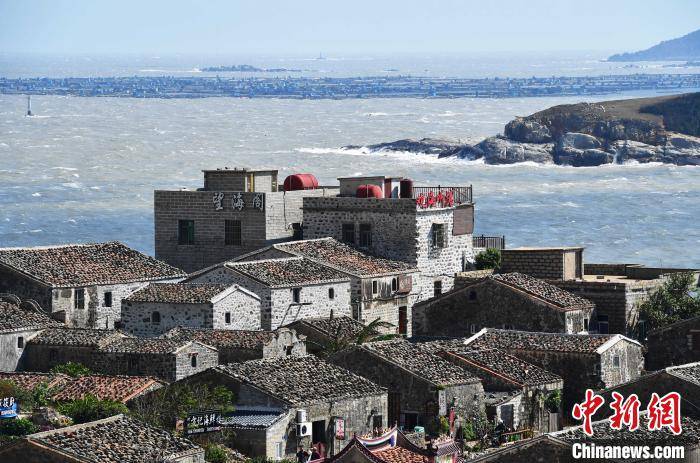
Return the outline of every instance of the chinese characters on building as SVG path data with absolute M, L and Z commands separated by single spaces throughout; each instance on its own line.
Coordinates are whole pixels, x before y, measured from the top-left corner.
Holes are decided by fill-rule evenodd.
M 264 211 L 264 202 L 265 197 L 263 193 L 255 193 L 253 196 L 251 201 L 247 205 L 242 192 L 235 192 L 231 198 L 231 209 L 238 211 L 242 211 L 243 209 L 250 208 L 261 211 Z M 221 210 L 225 210 L 225 192 L 215 192 L 213 195 L 212 200 L 215 210 L 219 211 Z

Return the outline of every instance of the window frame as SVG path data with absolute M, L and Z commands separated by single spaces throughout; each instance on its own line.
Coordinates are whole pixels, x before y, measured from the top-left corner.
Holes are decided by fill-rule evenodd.
M 74 301 L 73 299 L 74 305 L 74 309 L 85 309 L 85 289 L 83 288 L 74 288 L 74 295 L 73 293 Z
M 103 299 L 104 307 L 112 307 L 113 305 L 113 292 L 111 291 L 105 291 L 103 294 Z
M 195 244 L 195 221 L 192 219 L 178 219 L 178 224 L 177 235 L 178 245 L 185 246 L 190 246 Z
M 331 288 L 328 288 L 328 297 L 330 300 L 334 300 L 335 298 L 335 290 L 333 287 L 329 287 Z
M 151 325 L 160 325 L 161 323 L 161 315 L 159 311 L 153 311 L 151 314 Z
M 431 226 L 431 247 L 439 249 L 445 248 L 447 243 L 446 234 L 445 230 L 446 228 L 444 223 L 433 223 Z
M 380 293 L 379 292 L 378 280 L 372 280 L 372 295 L 376 295 Z
M 399 281 L 398 277 L 393 277 L 392 279 L 391 286 L 392 292 L 398 292 L 399 288 Z
M 356 240 L 355 239 L 355 223 L 354 222 L 350 223 L 342 223 L 341 228 L 341 234 L 342 242 L 349 244 L 355 244 Z
M 242 246 L 242 221 L 235 219 L 224 219 L 224 246 Z
M 292 301 L 297 304 L 301 303 L 301 292 L 302 288 L 301 287 L 291 288 L 292 296 Z
M 24 341 L 24 336 L 18 336 L 17 339 L 17 348 L 20 349 L 24 349 L 25 344 Z
M 368 248 L 372 246 L 372 223 L 361 223 L 359 226 L 359 247 Z
M 231 324 L 231 312 L 225 312 L 225 324 Z
M 443 294 L 443 291 L 442 280 L 434 280 L 433 285 L 433 297 L 435 297 L 439 296 Z

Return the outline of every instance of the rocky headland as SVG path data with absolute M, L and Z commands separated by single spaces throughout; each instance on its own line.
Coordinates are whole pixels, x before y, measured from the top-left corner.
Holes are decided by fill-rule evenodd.
M 439 139 L 402 140 L 366 146 L 371 152 L 384 151 L 397 151 L 437 155 L 442 158 L 447 157 L 472 160 L 483 159 L 486 164 L 510 164 L 522 162 L 550 163 L 575 166 L 594 166 L 632 161 L 641 163 L 658 162 L 679 165 L 700 165 L 700 93 L 556 106 L 525 117 L 519 117 L 506 124 L 503 134 L 489 137 L 475 144 Z

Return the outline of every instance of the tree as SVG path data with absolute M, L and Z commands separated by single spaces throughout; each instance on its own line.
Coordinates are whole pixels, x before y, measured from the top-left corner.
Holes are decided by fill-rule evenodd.
M 130 404 L 132 414 L 142 420 L 156 427 L 167 429 L 174 429 L 177 419 L 185 419 L 189 413 L 200 410 L 220 410 L 224 413 L 234 410 L 234 394 L 228 389 L 222 386 L 212 386 L 205 384 L 192 385 L 185 383 L 174 383 L 138 398 Z
M 657 329 L 673 323 L 700 315 L 700 297 L 695 286 L 697 279 L 693 273 L 680 272 L 671 274 L 663 284 L 645 301 L 640 306 L 640 318 L 645 321 L 645 329 Z
M 58 411 L 72 418 L 74 423 L 77 424 L 98 420 L 119 414 L 127 414 L 130 410 L 122 403 L 109 400 L 101 400 L 92 395 L 86 395 L 85 397 L 68 402 L 63 403 L 58 406 Z
M 4 419 L 0 420 L 0 436 L 22 436 L 34 433 L 38 431 L 38 427 L 29 420 L 25 418 L 17 418 L 13 419 Z
M 491 269 L 499 269 L 501 262 L 501 253 L 499 249 L 493 248 L 487 248 L 486 250 L 479 253 L 475 258 L 475 265 L 478 270 Z
M 340 324 L 336 327 L 335 332 L 331 334 L 329 341 L 321 345 L 321 350 L 320 354 L 323 356 L 329 356 L 333 354 L 344 350 L 354 344 L 360 345 L 384 337 L 383 330 L 393 327 L 394 325 L 388 322 L 383 321 L 379 318 L 377 318 L 366 325 L 357 333 L 352 333 L 344 332 L 343 328 Z
M 78 377 L 92 374 L 93 372 L 87 367 L 79 363 L 67 362 L 67 363 L 54 366 L 51 370 L 52 373 L 60 373 L 65 374 L 72 377 Z

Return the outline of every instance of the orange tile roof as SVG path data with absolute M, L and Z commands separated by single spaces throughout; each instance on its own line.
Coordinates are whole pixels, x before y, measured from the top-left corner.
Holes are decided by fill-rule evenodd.
M 426 463 L 430 460 L 425 456 L 402 447 L 397 446 L 389 449 L 371 452 L 386 463 Z
M 76 378 L 68 384 L 59 392 L 52 397 L 57 401 L 69 401 L 82 398 L 89 394 L 93 395 L 101 400 L 111 400 L 124 403 L 146 391 L 153 387 L 158 387 L 163 384 L 151 377 L 135 376 L 86 375 Z
M 70 381 L 72 379 L 66 375 L 60 374 L 33 372 L 0 372 L 0 381 L 9 381 L 13 383 L 18 387 L 25 390 L 31 391 L 33 390 L 42 383 L 46 383 L 51 388 L 56 387 L 60 387 Z

